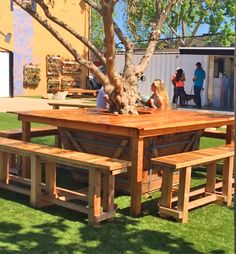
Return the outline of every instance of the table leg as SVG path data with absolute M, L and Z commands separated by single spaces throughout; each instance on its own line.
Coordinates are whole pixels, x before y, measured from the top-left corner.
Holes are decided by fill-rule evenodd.
M 30 142 L 30 135 L 31 123 L 29 122 L 24 122 L 23 120 L 22 125 L 22 141 Z M 22 176 L 26 178 L 30 178 L 30 159 L 26 157 L 22 157 Z
M 144 139 L 142 138 L 134 138 L 132 139 L 131 152 L 131 158 L 132 162 L 131 173 L 131 204 L 130 211 L 132 215 L 137 216 L 141 214 L 141 201 L 142 189 L 143 169 L 143 159 L 144 143 Z

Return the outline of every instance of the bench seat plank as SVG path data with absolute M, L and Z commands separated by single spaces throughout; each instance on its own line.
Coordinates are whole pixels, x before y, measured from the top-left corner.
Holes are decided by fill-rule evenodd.
M 58 91 L 62 91 L 62 92 L 64 91 L 69 93 L 67 94 L 72 94 L 74 93 L 78 95 L 89 94 L 93 95 L 95 98 L 97 94 L 97 90 L 90 89 L 76 88 L 71 88 L 67 89 L 62 89 Z
M 57 135 L 57 127 L 53 126 L 43 126 L 41 127 L 35 127 L 31 129 L 30 137 L 41 137 L 46 136 Z M 1 130 L 0 133 L 0 137 L 16 139 L 21 139 L 22 135 L 22 130 L 20 127 L 19 129 L 9 130 Z
M 222 130 L 218 130 L 210 128 L 206 128 L 203 133 L 202 136 L 212 138 L 222 139 L 226 139 L 226 132 Z
M 49 160 L 57 158 L 57 162 L 69 166 L 74 166 L 78 165 L 83 166 L 90 169 L 95 168 L 107 171 L 108 169 L 114 175 L 116 170 L 119 170 L 131 166 L 131 162 L 128 162 L 124 160 L 116 159 L 108 157 L 91 154 L 84 153 L 70 150 L 46 146 L 33 143 L 30 143 L 17 140 L 10 139 L 0 138 L 0 146 L 4 147 L 5 151 L 11 153 L 18 153 L 23 156 L 30 156 L 33 154 L 37 155 Z
M 195 166 L 201 164 L 210 163 L 208 162 L 224 159 L 225 157 L 229 157 L 234 155 L 234 146 L 232 145 L 223 145 L 225 146 L 215 148 L 211 148 L 194 151 L 171 155 L 158 157 L 151 159 L 152 163 L 164 166 L 172 167 L 174 169 L 180 169 L 189 166 Z

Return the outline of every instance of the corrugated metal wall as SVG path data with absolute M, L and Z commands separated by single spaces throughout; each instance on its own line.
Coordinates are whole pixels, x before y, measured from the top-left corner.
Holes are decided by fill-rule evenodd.
M 207 105 L 208 101 L 207 98 L 208 70 L 208 56 L 194 55 L 181 55 L 177 53 L 161 53 L 159 54 L 154 54 L 147 68 L 144 73 L 146 80 L 144 81 L 139 81 L 138 85 L 138 89 L 140 94 L 149 96 L 151 93 L 151 89 L 150 91 L 151 84 L 154 79 L 161 79 L 165 82 L 171 101 L 173 96 L 173 86 L 171 82 L 171 76 L 174 74 L 177 67 L 181 67 L 184 71 L 186 76 L 185 90 L 187 94 L 188 93 L 193 92 L 193 84 L 192 80 L 196 62 L 202 62 L 202 66 L 206 72 L 206 79 L 204 85 L 204 91 L 202 94 L 202 106 Z M 124 62 L 124 54 L 116 54 L 116 65 L 118 72 L 123 72 Z M 140 53 L 134 55 L 133 62 L 137 64 L 142 56 Z

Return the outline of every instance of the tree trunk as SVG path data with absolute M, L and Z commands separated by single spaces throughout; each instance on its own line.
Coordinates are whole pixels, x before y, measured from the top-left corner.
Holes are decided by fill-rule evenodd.
M 109 111 L 113 113 L 120 114 L 138 114 L 135 106 L 137 98 L 138 99 L 139 98 L 137 88 L 137 78 L 134 76 L 131 77 L 133 78 L 123 79 L 123 90 L 122 90 L 115 88 L 110 93 L 109 89 L 105 89 L 105 90 L 109 95 L 110 104 L 110 108 Z

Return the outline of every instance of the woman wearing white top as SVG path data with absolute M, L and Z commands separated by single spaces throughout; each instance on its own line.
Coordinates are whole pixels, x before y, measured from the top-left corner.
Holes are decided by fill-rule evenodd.
M 97 109 L 108 109 L 109 107 L 109 105 L 108 100 L 109 102 L 109 97 L 105 92 L 103 86 L 98 90 L 97 100 L 96 105 Z

